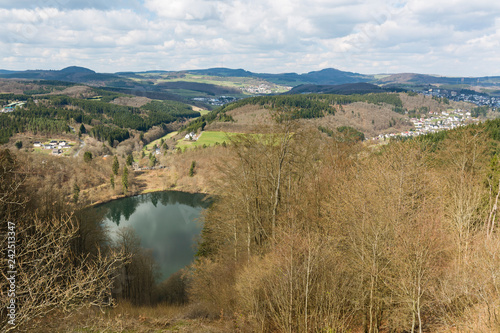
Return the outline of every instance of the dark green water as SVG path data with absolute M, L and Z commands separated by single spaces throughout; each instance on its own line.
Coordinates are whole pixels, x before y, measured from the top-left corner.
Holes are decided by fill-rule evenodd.
M 119 228 L 132 227 L 141 241 L 142 248 L 151 249 L 153 256 L 160 268 L 160 280 L 164 280 L 174 273 L 192 262 L 196 251 L 195 247 L 196 239 L 200 234 L 202 227 L 200 216 L 201 211 L 209 205 L 205 195 L 173 191 L 167 191 L 147 194 L 115 200 L 98 206 L 98 210 L 105 209 L 105 214 L 102 222 L 108 229 L 109 235 L 113 241 L 116 237 L 116 233 Z

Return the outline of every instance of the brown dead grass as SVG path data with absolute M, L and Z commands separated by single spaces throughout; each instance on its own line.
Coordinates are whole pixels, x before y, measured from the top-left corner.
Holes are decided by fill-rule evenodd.
M 266 109 L 259 105 L 245 105 L 245 106 L 229 111 L 228 115 L 233 116 L 234 122 L 213 122 L 206 127 L 206 130 L 213 131 L 217 131 L 241 133 L 253 133 L 258 131 L 258 127 L 267 124 L 271 123 L 271 117 L 268 109 Z
M 362 102 L 358 102 L 342 106 L 336 106 L 337 112 L 335 115 L 326 115 L 325 117 L 313 119 L 304 119 L 300 121 L 304 126 L 311 125 L 315 127 L 322 126 L 332 129 L 342 126 L 349 126 L 361 131 L 368 137 L 374 136 L 383 133 L 389 133 L 407 131 L 413 127 L 408 121 L 408 117 L 392 111 L 392 106 L 388 105 L 381 106 Z M 257 105 L 247 105 L 227 113 L 233 117 L 236 122 L 215 122 L 207 126 L 206 130 L 242 133 L 254 133 L 259 131 L 259 127 L 272 123 L 272 118 L 269 110 Z M 390 127 L 388 123 L 396 120 L 396 125 Z
M 193 317 L 193 306 L 187 306 L 161 305 L 155 306 L 134 306 L 127 302 L 120 302 L 115 308 L 107 309 L 103 311 L 96 309 L 88 309 L 66 316 L 60 313 L 53 314 L 49 317 L 43 318 L 33 322 L 28 331 L 35 333 L 56 332 L 134 332 L 142 333 L 157 332 L 177 332 L 181 333 L 188 332 L 205 332 L 209 333 L 214 332 L 235 332 L 232 321 L 211 320 Z
M 228 159 L 230 155 L 227 149 L 220 146 L 214 147 L 200 148 L 191 149 L 181 153 L 174 153 L 166 157 L 166 161 L 165 178 L 168 184 L 170 184 L 169 188 L 179 190 L 190 192 L 214 193 L 214 180 L 223 177 L 217 166 L 219 162 L 223 162 Z M 196 162 L 195 172 L 193 177 L 189 177 L 189 171 L 192 161 Z
M 140 107 L 147 104 L 152 100 L 146 97 L 142 97 L 136 96 L 134 97 L 119 97 L 114 99 L 111 103 L 124 106 L 135 107 Z
M 336 106 L 338 112 L 334 115 L 328 115 L 323 118 L 312 119 L 302 121 L 314 125 L 315 127 L 322 126 L 332 129 L 342 126 L 350 126 L 364 133 L 368 137 L 372 137 L 380 134 L 400 132 L 409 130 L 413 127 L 408 121 L 408 117 L 392 111 L 392 107 L 388 105 L 381 106 L 362 102 L 357 102 L 340 107 Z M 396 122 L 396 125 L 390 126 L 390 122 Z
M 404 108 L 409 109 L 407 110 L 417 109 L 424 106 L 429 107 L 430 111 L 438 112 L 447 110 L 448 109 L 470 109 L 476 105 L 470 104 L 472 103 L 450 101 L 450 104 L 441 103 L 437 100 L 433 100 L 431 96 L 425 96 L 420 94 L 416 96 L 410 96 L 405 93 L 399 93 L 400 97 L 403 103 Z
M 30 81 L 26 81 L 15 79 L 0 79 L 0 93 L 8 93 L 21 94 L 26 90 L 32 90 L 41 88 L 41 85 L 29 82 Z
M 92 88 L 87 86 L 79 85 L 78 86 L 74 86 L 63 89 L 65 90 L 59 91 L 53 91 L 52 93 L 39 95 L 41 96 L 44 95 L 65 95 L 74 98 L 90 98 L 98 95 L 94 92 Z

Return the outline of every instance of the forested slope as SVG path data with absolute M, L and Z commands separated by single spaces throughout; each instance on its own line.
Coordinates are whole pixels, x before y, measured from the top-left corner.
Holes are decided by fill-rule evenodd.
M 222 165 L 225 175 L 218 191 L 220 198 L 206 214 L 203 236 L 191 286 L 192 299 L 202 304 L 205 312 L 214 315 L 223 311 L 225 316 L 236 316 L 247 323 L 246 331 L 308 332 L 327 331 L 353 331 L 380 332 L 397 331 L 428 332 L 468 329 L 476 332 L 497 331 L 500 327 L 498 317 L 491 315 L 500 311 L 498 254 L 500 250 L 497 200 L 500 192 L 499 135 L 500 119 L 451 131 L 446 134 L 392 143 L 373 152 L 365 151 L 361 145 L 321 138 L 317 132 L 300 129 L 294 121 L 283 122 L 271 128 L 269 140 L 263 141 L 251 136 L 244 136 L 229 146 L 234 159 Z

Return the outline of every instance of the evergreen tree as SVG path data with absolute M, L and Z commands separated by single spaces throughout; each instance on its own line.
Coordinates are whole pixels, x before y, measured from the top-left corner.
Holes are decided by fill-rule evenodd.
M 80 125 L 79 132 L 82 134 L 86 134 L 87 132 L 85 127 L 83 123 Z
M 119 163 L 117 157 L 118 156 L 114 156 L 114 158 L 112 166 L 112 171 L 114 175 L 118 175 L 119 167 Z
M 133 162 L 134 161 L 133 156 L 132 154 L 128 154 L 126 160 L 126 165 L 131 166 Z
M 128 179 L 128 168 L 125 166 L 123 170 L 122 179 L 123 190 L 124 194 L 126 194 L 129 186 Z
M 116 188 L 115 187 L 115 180 L 114 175 L 112 172 L 110 179 L 110 181 L 112 189 Z
M 87 151 L 84 154 L 84 161 L 88 163 L 89 162 L 91 161 L 93 157 L 91 152 Z
M 155 156 L 150 154 L 149 161 L 150 159 L 150 166 L 153 167 L 156 165 L 157 161 L 156 157 Z
M 80 189 L 77 183 L 75 181 L 73 188 L 73 202 L 76 203 L 78 202 L 79 197 Z
M 194 161 L 192 161 L 191 166 L 189 172 L 189 176 L 192 177 L 194 176 L 194 170 L 196 166 L 196 162 Z

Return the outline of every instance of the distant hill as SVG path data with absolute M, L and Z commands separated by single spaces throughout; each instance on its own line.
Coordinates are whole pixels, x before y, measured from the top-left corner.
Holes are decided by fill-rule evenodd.
M 0 69 L 0 75 L 3 74 L 11 74 L 16 72 L 17 71 L 13 71 Z
M 446 84 L 455 85 L 459 84 L 472 85 L 500 85 L 500 76 L 482 77 L 450 77 L 429 75 L 413 73 L 400 73 L 390 75 L 376 81 L 377 84 Z
M 185 72 L 192 74 L 205 75 L 213 76 L 232 77 L 252 77 L 252 76 L 256 77 L 258 75 L 251 72 L 241 69 L 218 68 L 209 68 L 211 69 L 193 70 L 189 70 Z
M 387 90 L 376 85 L 368 83 L 347 83 L 349 84 L 335 85 L 314 85 L 312 84 L 300 85 L 294 88 L 285 94 L 302 94 L 311 93 L 334 94 L 344 95 L 357 94 L 378 93 L 387 91 Z
M 82 67 L 72 66 L 59 70 L 31 70 L 16 72 L 4 73 L 0 73 L 0 78 L 15 78 L 39 80 L 53 80 L 78 83 L 104 82 L 119 79 L 119 77 L 113 74 L 106 74 L 96 73 L 95 71 Z
M 205 69 L 174 71 L 155 70 L 139 72 L 125 71 L 111 74 L 99 73 L 85 67 L 71 66 L 60 70 L 36 70 L 18 71 L 0 70 L 0 78 L 55 81 L 89 85 L 117 92 L 155 99 L 178 101 L 208 109 L 214 108 L 208 98 L 223 96 L 230 96 L 237 99 L 251 95 L 269 95 L 281 93 L 292 87 L 290 94 L 320 93 L 345 95 L 374 93 L 388 91 L 404 91 L 411 89 L 431 88 L 431 85 L 461 85 L 453 89 L 468 89 L 478 85 L 496 90 L 500 89 L 500 77 L 460 78 L 437 76 L 414 73 L 404 73 L 388 75 L 369 75 L 329 68 L 302 74 L 292 73 L 273 74 L 269 73 L 256 73 L 242 69 L 233 69 L 220 67 Z
M 300 75 L 306 80 L 312 83 L 321 84 L 335 84 L 350 83 L 365 82 L 372 81 L 374 77 L 357 73 L 341 71 L 333 68 L 329 68 L 319 71 L 315 71 Z
M 339 85 L 351 83 L 370 83 L 378 85 L 413 85 L 446 84 L 453 85 L 460 84 L 471 85 L 494 86 L 500 86 L 500 76 L 478 77 L 450 77 L 413 73 L 398 73 L 389 75 L 377 76 L 339 70 L 334 68 L 328 68 L 303 74 L 289 73 L 272 74 L 268 73 L 256 73 L 241 69 L 233 69 L 220 67 L 205 69 L 174 71 L 155 70 L 139 72 L 119 72 L 112 74 L 97 73 L 90 69 L 77 66 L 71 66 L 60 70 L 34 70 L 20 71 L 0 70 L 0 78 L 15 78 L 45 80 L 54 80 L 79 83 L 84 83 L 101 86 L 118 87 L 137 86 L 137 80 L 131 79 L 144 79 L 143 74 L 150 74 L 147 79 L 155 79 L 153 74 L 157 73 L 159 78 L 165 74 L 182 78 L 185 74 L 202 75 L 226 78 L 231 77 L 263 79 L 275 84 L 295 87 L 303 85 Z
M 324 69 L 319 71 L 315 71 L 303 74 L 291 73 L 276 74 L 260 73 L 254 73 L 241 69 L 215 68 L 211 69 L 203 70 L 188 70 L 187 73 L 193 74 L 217 76 L 230 77 L 252 77 L 264 79 L 276 84 L 283 84 L 292 86 L 296 86 L 302 84 L 337 84 L 361 82 L 366 82 L 374 80 L 372 76 L 349 72 L 342 71 L 332 68 Z
M 60 73 L 67 73 L 65 74 L 74 73 L 82 73 L 91 74 L 95 74 L 96 72 L 87 68 L 76 66 L 69 66 L 71 67 L 67 67 L 61 70 L 60 69 Z

